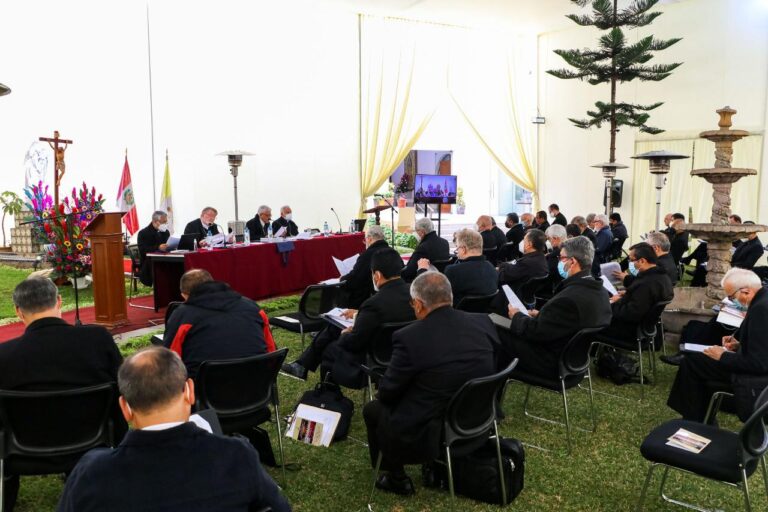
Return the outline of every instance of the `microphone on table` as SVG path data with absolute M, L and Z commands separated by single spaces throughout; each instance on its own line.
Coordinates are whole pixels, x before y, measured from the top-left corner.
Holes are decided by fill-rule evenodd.
M 337 219 L 338 224 L 340 229 L 339 228 L 338 234 L 342 234 L 343 232 L 341 223 L 337 213 L 333 207 L 332 207 L 329 209 L 333 212 Z

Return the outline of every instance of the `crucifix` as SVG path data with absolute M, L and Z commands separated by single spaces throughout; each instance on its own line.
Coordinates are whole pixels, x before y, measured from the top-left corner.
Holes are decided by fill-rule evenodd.
M 59 133 L 56 129 L 53 138 L 40 137 L 39 140 L 44 142 L 48 142 L 50 146 L 54 151 L 55 160 L 54 171 L 54 205 L 58 206 L 59 202 L 59 187 L 62 179 L 65 173 L 65 165 L 64 158 L 66 149 L 73 141 L 59 138 Z M 63 143 L 63 147 L 59 145 Z

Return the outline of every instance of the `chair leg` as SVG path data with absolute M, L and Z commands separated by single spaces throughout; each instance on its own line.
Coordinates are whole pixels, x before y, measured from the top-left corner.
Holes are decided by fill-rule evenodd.
M 371 378 L 370 375 L 367 377 L 368 383 L 368 393 L 369 401 L 373 401 L 374 397 L 373 387 L 373 383 Z
M 276 402 L 274 405 L 275 411 L 275 420 L 277 432 L 279 449 L 280 453 L 282 470 L 283 478 L 283 484 L 284 488 L 287 488 L 286 464 L 283 444 L 281 428 L 280 424 L 281 418 L 279 410 L 279 406 Z
M 5 490 L 4 481 L 5 477 L 4 470 L 4 460 L 0 458 L 0 512 L 4 512 Z
M 563 401 L 564 410 L 566 427 L 567 445 L 567 453 L 570 454 L 571 452 L 571 430 L 567 398 L 567 394 L 564 380 L 561 380 L 561 384 Z
M 447 444 L 445 448 L 446 456 L 446 460 L 448 473 L 449 487 L 451 498 L 455 499 L 454 481 L 453 478 L 452 468 L 450 452 L 450 448 Z
M 647 492 L 648 487 L 650 483 L 653 472 L 657 464 L 652 463 L 649 468 L 644 484 L 642 488 L 641 493 L 636 508 L 636 512 L 641 512 L 643 508 L 645 499 Z
M 496 450 L 497 454 L 498 466 L 500 478 L 500 483 L 502 495 L 502 506 L 505 506 L 507 503 L 507 492 L 505 484 L 504 469 L 503 461 L 501 453 L 500 442 L 500 438 L 499 436 L 497 423 L 494 419 L 494 432 L 496 443 Z
M 525 415 L 528 416 L 528 412 L 527 409 L 529 398 L 531 391 L 532 387 L 531 385 L 527 385 L 527 387 L 523 406 Z
M 638 340 L 639 367 L 640 379 L 640 390 L 641 396 L 640 400 L 642 401 L 644 398 L 644 373 L 643 362 L 642 341 Z
M 305 333 L 303 329 L 303 325 L 299 324 L 301 337 L 301 341 L 302 351 L 304 350 L 305 346 Z
M 587 375 L 589 392 L 590 408 L 590 412 L 592 420 L 593 427 L 592 432 L 596 432 L 597 427 L 595 410 L 593 389 L 591 377 L 591 372 L 590 368 L 587 368 Z
M 381 463 L 383 457 L 382 452 L 379 452 L 378 455 L 375 467 L 373 471 L 373 480 L 368 502 L 368 509 L 372 511 L 372 500 L 375 490 Z
M 742 489 L 744 494 L 745 502 L 745 512 L 751 512 L 752 508 L 751 503 L 749 492 L 748 483 L 747 477 L 745 469 L 741 469 L 742 481 Z
M 762 458 L 761 456 L 761 463 L 766 494 L 768 497 L 768 471 L 766 468 L 765 456 L 764 454 Z

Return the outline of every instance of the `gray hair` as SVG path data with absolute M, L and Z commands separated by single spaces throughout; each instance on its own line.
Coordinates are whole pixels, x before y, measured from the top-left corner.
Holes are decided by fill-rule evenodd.
M 563 241 L 561 245 L 561 256 L 563 255 L 574 258 L 579 264 L 582 270 L 589 270 L 591 267 L 595 253 L 594 247 L 591 241 L 585 236 L 577 236 Z
M 373 240 L 383 240 L 385 237 L 383 230 L 380 225 L 373 225 L 367 228 L 367 236 Z
M 411 283 L 410 292 L 411 298 L 420 300 L 428 310 L 436 306 L 442 304 L 452 304 L 453 300 L 452 291 L 450 283 L 446 276 L 439 272 L 433 271 L 428 271 L 417 276 L 415 280 Z
M 724 287 L 728 283 L 729 283 L 738 289 L 746 288 L 753 289 L 758 289 L 762 287 L 761 278 L 751 270 L 739 268 L 731 268 L 724 276 L 720 285 Z
M 140 351 L 125 360 L 118 371 L 118 385 L 120 393 L 131 408 L 138 411 L 146 413 L 156 411 L 169 403 L 183 392 L 187 377 L 187 370 L 181 359 L 175 352 L 163 347 L 151 347 Z
M 260 205 L 257 211 L 257 215 L 268 212 L 271 212 L 271 208 L 269 206 L 265 205 Z
M 657 232 L 650 232 L 646 238 L 646 242 L 653 246 L 657 246 L 661 251 L 666 253 L 670 251 L 671 245 L 670 241 L 668 237 L 665 233 Z
M 424 232 L 426 234 L 430 233 L 434 231 L 434 226 L 432 221 L 428 217 L 418 219 L 415 223 L 415 230 L 419 230 Z
M 598 214 L 592 213 L 587 214 L 587 215 L 585 220 L 588 224 L 594 221 L 597 215 Z
M 609 219 L 608 215 L 604 214 L 598 214 L 594 217 L 594 221 L 598 222 L 598 221 L 602 223 L 603 225 L 608 226 L 609 224 Z
M 292 208 L 288 205 L 285 205 L 280 208 L 281 215 L 286 209 L 290 209 Z
M 57 287 L 50 279 L 41 277 L 30 277 L 17 285 L 13 292 L 12 299 L 15 306 L 24 313 L 34 314 L 42 312 L 52 308 L 56 305 L 59 293 Z
M 152 213 L 152 221 L 159 221 L 164 217 L 168 218 L 167 217 L 167 213 L 166 212 L 161 210 L 158 210 Z
M 553 224 L 546 229 L 545 233 L 547 237 L 552 238 L 557 238 L 564 241 L 567 237 L 567 235 L 565 227 L 559 224 Z
M 584 216 L 576 216 L 572 219 L 571 223 L 576 225 L 580 227 L 582 229 L 588 226 L 588 223 Z
M 201 210 L 201 215 L 203 215 L 208 212 L 211 211 L 216 215 L 218 215 L 218 210 L 217 212 L 216 208 L 209 206 L 206 207 Z
M 455 232 L 455 237 L 456 245 L 464 246 L 468 252 L 482 252 L 483 246 L 483 239 L 481 234 L 474 230 L 465 228 Z

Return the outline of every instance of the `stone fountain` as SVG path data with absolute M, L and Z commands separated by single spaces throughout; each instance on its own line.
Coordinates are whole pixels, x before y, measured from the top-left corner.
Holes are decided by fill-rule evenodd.
M 748 131 L 731 129 L 732 123 L 731 119 L 737 110 L 725 107 L 717 111 L 720 117 L 718 130 L 701 132 L 700 137 L 715 142 L 715 168 L 692 170 L 690 175 L 703 178 L 713 185 L 713 204 L 710 223 L 685 224 L 683 228 L 691 234 L 692 238 L 698 238 L 708 242 L 707 288 L 676 288 L 675 299 L 664 314 L 664 326 L 671 335 L 668 341 L 675 341 L 674 334 L 681 332 L 682 326 L 692 319 L 706 320 L 714 315 L 711 308 L 725 297 L 720 283 L 725 274 L 730 268 L 732 242 L 752 233 L 768 231 L 768 226 L 760 225 L 730 225 L 728 219 L 731 214 L 731 193 L 732 185 L 743 177 L 758 174 L 755 169 L 732 168 L 733 143 L 749 135 Z

